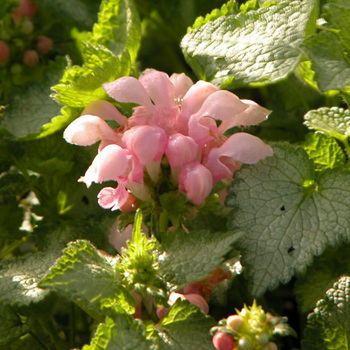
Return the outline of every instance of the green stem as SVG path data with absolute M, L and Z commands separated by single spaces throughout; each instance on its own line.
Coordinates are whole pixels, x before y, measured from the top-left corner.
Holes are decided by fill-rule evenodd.
M 19 240 L 17 240 L 12 243 L 8 246 L 3 249 L 0 253 L 0 259 L 2 259 L 4 258 L 17 248 L 27 241 L 32 235 L 32 233 L 29 233 L 29 234 L 23 237 Z
M 34 332 L 31 331 L 27 334 L 30 334 L 39 344 L 44 350 L 49 350 L 48 348 L 40 339 Z
M 160 215 L 159 220 L 159 231 L 162 233 L 167 231 L 169 223 L 169 219 L 168 212 L 165 210 L 164 209 Z

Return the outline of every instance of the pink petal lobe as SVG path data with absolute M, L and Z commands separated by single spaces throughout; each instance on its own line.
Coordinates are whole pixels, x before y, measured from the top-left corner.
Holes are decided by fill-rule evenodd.
M 244 103 L 234 94 L 228 91 L 224 90 L 220 90 L 215 92 L 209 96 L 204 102 L 197 114 L 201 116 L 205 116 L 213 118 L 217 120 L 224 120 L 228 119 L 233 118 L 238 114 L 242 112 L 249 107 Z
M 113 120 L 117 121 L 119 125 L 126 125 L 127 123 L 127 118 L 120 113 L 116 107 L 112 104 L 110 102 L 101 100 L 97 100 L 97 101 L 90 102 L 85 108 L 82 113 L 82 115 L 95 115 L 105 120 Z
M 252 135 L 245 133 L 236 133 L 229 137 L 222 146 L 218 148 L 214 148 L 209 152 L 207 160 L 205 164 L 208 169 L 213 173 L 214 183 L 222 179 L 231 177 L 233 173 L 240 166 L 235 162 L 239 162 L 249 164 L 254 164 L 268 156 L 272 156 L 273 152 L 272 148 L 264 143 L 262 140 Z
M 192 85 L 184 96 L 182 101 L 181 112 L 178 117 L 177 124 L 178 129 L 181 133 L 186 134 L 188 133 L 188 121 L 191 115 L 196 113 L 199 110 L 206 98 L 219 89 L 212 84 L 204 81 L 198 81 L 196 84 Z
M 263 121 L 267 119 L 267 117 L 271 112 L 271 111 L 259 105 L 253 101 L 249 100 L 240 100 L 249 107 L 245 109 L 245 110 L 229 119 L 223 120 L 219 127 L 219 131 L 223 133 L 227 130 L 235 126 L 243 126 L 256 125 Z
M 102 149 L 97 155 L 83 177 L 79 181 L 83 182 L 89 187 L 92 182 L 99 183 L 110 180 L 119 181 L 128 177 L 132 170 L 133 161 L 132 157 L 134 157 L 126 150 L 117 145 L 111 144 Z
M 154 107 L 151 102 L 147 92 L 141 83 L 136 78 L 132 77 L 123 77 L 111 82 L 102 84 L 103 88 L 109 96 L 113 98 L 117 101 L 122 102 L 134 103 L 145 106 L 148 109 L 152 110 Z
M 105 140 L 116 141 L 117 137 L 115 133 L 104 120 L 96 116 L 92 115 L 83 115 L 72 122 L 65 130 L 63 136 L 67 142 L 78 145 L 84 146 L 91 145 L 95 143 L 100 140 Z
M 161 107 L 170 108 L 174 106 L 174 101 L 175 97 L 174 90 L 174 86 L 171 81 L 169 77 L 166 73 L 162 72 L 152 69 L 148 69 L 140 76 L 139 80 L 156 106 Z
M 170 76 L 170 81 L 173 83 L 175 91 L 175 98 L 177 99 L 181 99 L 186 93 L 193 84 L 192 80 L 187 76 L 183 73 L 179 74 L 175 73 Z
M 127 200 L 129 194 L 125 187 L 125 183 L 119 183 L 117 188 L 107 187 L 104 188 L 99 192 L 98 197 L 98 202 L 101 207 L 105 209 L 111 209 L 112 211 L 117 210 L 122 206 L 124 205 Z
M 168 142 L 167 147 L 165 151 L 167 157 L 172 168 L 177 168 L 182 166 L 193 161 L 197 157 L 198 153 L 198 145 L 191 137 L 178 133 L 170 136 Z
M 155 126 L 145 125 L 139 125 L 141 126 L 136 126 L 126 131 L 122 137 L 122 141 L 128 150 L 137 157 L 142 165 L 144 165 L 152 161 L 159 161 L 164 153 L 167 142 L 167 136 L 163 129 L 159 127 Z
M 187 198 L 194 202 L 194 203 L 198 205 L 202 204 L 211 191 L 213 186 L 213 180 L 211 172 L 203 165 L 195 161 L 188 164 L 181 168 L 179 175 L 179 189 L 186 194 Z
M 215 120 L 211 118 L 205 117 L 200 116 L 199 114 L 195 114 L 190 117 L 188 124 L 188 135 L 192 138 L 201 146 L 211 141 L 218 133 L 218 129 Z

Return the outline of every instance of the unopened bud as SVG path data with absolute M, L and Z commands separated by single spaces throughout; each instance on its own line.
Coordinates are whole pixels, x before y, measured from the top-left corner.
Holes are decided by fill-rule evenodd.
M 243 318 L 237 315 L 232 315 L 228 317 L 226 321 L 228 323 L 226 323 L 228 327 L 235 331 L 238 331 L 240 327 L 243 322 Z
M 15 63 L 17 64 L 13 64 L 10 69 L 11 73 L 15 75 L 22 73 L 23 70 L 22 65 Z
M 238 346 L 240 350 L 247 350 L 251 349 L 251 341 L 246 337 L 241 337 L 238 342 Z
M 276 344 L 277 343 L 271 342 L 270 342 L 264 346 L 263 349 L 264 350 L 278 350 L 278 348 Z
M 36 7 L 37 5 L 35 1 L 27 0 L 22 0 L 20 5 L 12 16 L 15 22 L 19 21 L 22 17 L 26 17 L 30 19 L 33 17 L 36 11 Z
M 34 26 L 32 21 L 28 19 L 25 19 L 22 24 L 20 30 L 22 34 L 28 35 L 32 33 L 34 29 Z
M 38 53 L 34 50 L 28 50 L 24 52 L 23 61 L 23 62 L 25 65 L 30 67 L 35 65 L 39 62 L 39 58 Z
M 38 39 L 37 45 L 36 47 L 38 52 L 44 54 L 45 54 L 52 48 L 53 44 L 53 40 L 45 36 L 39 36 Z
M 7 61 L 9 57 L 9 48 L 7 44 L 4 40 L 0 40 L 0 63 L 3 63 Z

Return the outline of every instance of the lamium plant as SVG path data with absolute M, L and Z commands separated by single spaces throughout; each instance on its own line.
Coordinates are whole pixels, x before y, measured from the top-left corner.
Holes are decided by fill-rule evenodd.
M 350 7 L 347 0 L 232 0 L 228 1 L 76 0 L 3 0 L 0 5 L 0 339 L 0 349 L 85 350 L 223 350 L 346 349 L 350 339 L 347 325 L 350 319 L 347 304 L 349 298 L 350 178 L 349 162 L 350 112 Z

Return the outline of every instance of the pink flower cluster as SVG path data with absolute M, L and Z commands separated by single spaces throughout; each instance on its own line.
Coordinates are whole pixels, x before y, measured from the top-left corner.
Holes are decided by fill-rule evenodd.
M 83 115 L 71 123 L 64 132 L 64 137 L 68 142 L 79 145 L 91 145 L 100 140 L 99 151 L 86 173 L 80 180 L 88 186 L 93 182 L 100 183 L 104 181 L 113 180 L 119 182 L 116 188 L 106 187 L 101 190 L 98 196 L 99 203 L 103 208 L 118 209 L 127 203 L 130 193 L 142 200 L 150 200 L 149 183 L 156 184 L 160 176 L 161 162 L 167 161 L 171 168 L 171 180 L 195 205 L 201 205 L 219 180 L 232 178 L 234 171 L 240 168 L 241 163 L 251 164 L 273 154 L 272 149 L 258 138 L 247 133 L 239 132 L 227 138 L 223 134 L 232 127 L 255 125 L 266 119 L 269 111 L 250 100 L 241 100 L 233 93 L 219 89 L 212 84 L 204 81 L 199 81 L 195 84 L 184 74 L 174 74 L 169 77 L 166 73 L 150 69 L 144 72 L 139 79 L 132 77 L 124 77 L 102 85 L 109 96 L 119 102 L 136 104 L 131 117 L 127 119 L 108 101 L 94 101 L 85 108 Z M 115 120 L 119 126 L 113 130 L 105 120 Z

